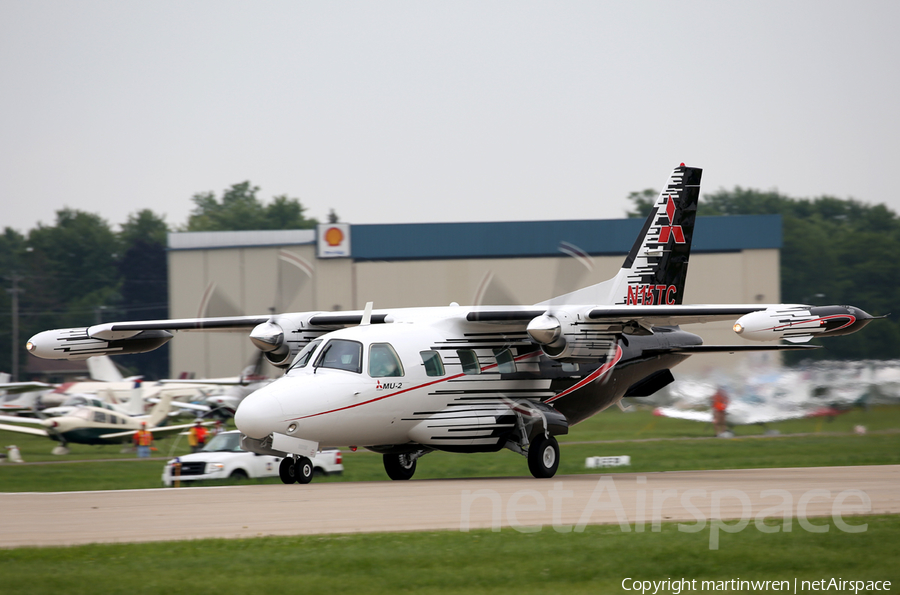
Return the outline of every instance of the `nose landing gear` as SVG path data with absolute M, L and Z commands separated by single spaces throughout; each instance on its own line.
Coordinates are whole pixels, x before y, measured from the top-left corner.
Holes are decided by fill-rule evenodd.
M 282 482 L 286 484 L 290 484 L 294 483 L 305 484 L 309 483 L 312 479 L 314 471 L 314 467 L 310 459 L 303 456 L 296 458 L 289 456 L 283 459 L 279 466 L 279 475 Z

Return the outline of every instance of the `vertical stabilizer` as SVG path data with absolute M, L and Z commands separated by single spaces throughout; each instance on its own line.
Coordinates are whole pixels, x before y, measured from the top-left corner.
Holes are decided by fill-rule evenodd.
M 160 395 L 160 399 L 151 410 L 146 420 L 148 428 L 153 428 L 162 424 L 162 423 L 167 417 L 171 409 L 172 393 L 163 391 Z
M 105 382 L 120 382 L 124 380 L 123 376 L 110 357 L 105 355 L 101 356 L 94 356 L 87 359 L 87 363 L 90 373 L 90 379 Z
M 613 279 L 550 300 L 540 305 L 575 304 L 604 305 L 675 305 L 682 304 L 697 207 L 702 170 L 682 165 L 674 169 L 662 191 L 659 195 L 620 271 Z

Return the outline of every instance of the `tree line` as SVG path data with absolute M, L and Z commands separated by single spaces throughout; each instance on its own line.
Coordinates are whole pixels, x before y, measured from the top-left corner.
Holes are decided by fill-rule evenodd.
M 19 350 L 18 378 L 24 378 L 28 357 L 23 345 L 31 335 L 46 329 L 76 327 L 117 320 L 143 320 L 168 318 L 167 234 L 171 230 L 164 217 L 147 208 L 133 214 L 116 229 L 98 215 L 70 208 L 58 210 L 54 225 L 41 224 L 24 234 L 6 226 L 0 238 L 0 277 L 6 290 L 0 293 L 0 371 L 12 371 L 13 349 Z M 265 202 L 258 196 L 259 188 L 246 181 L 227 188 L 218 199 L 213 192 L 197 193 L 192 198 L 194 206 L 185 225 L 175 228 L 179 231 L 210 231 L 313 228 L 318 222 L 304 215 L 306 209 L 298 199 L 282 195 Z M 148 354 L 118 357 L 116 362 L 150 379 L 168 377 L 168 349 L 164 347 Z M 14 298 L 18 303 L 16 322 L 12 320 Z M 18 337 L 15 341 L 12 332 L 17 321 Z

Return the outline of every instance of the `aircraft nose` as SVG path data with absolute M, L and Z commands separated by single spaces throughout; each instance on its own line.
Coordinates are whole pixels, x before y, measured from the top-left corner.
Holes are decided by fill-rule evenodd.
M 270 389 L 271 385 L 251 394 L 241 401 L 234 416 L 235 424 L 242 434 L 257 439 L 262 439 L 271 434 L 274 428 L 274 423 L 283 416 L 283 410 L 279 399 Z

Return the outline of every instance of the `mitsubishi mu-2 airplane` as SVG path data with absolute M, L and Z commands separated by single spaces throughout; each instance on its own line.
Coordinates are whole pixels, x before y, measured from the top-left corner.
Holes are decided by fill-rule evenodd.
M 815 337 L 853 334 L 874 318 L 857 307 L 772 304 L 732 305 L 682 305 L 702 170 L 682 165 L 675 168 L 657 199 L 620 271 L 614 278 L 531 306 L 458 306 L 373 310 L 371 302 L 363 311 L 286 313 L 271 315 L 111 323 L 38 333 L 26 345 L 32 355 L 50 359 L 77 359 L 100 354 L 114 355 L 147 352 L 167 342 L 176 331 L 244 331 L 271 363 L 286 370 L 281 377 L 242 400 L 234 417 L 245 450 L 285 458 L 281 465 L 282 481 L 306 483 L 312 478 L 311 456 L 324 447 L 364 447 L 381 454 L 390 479 L 411 479 L 421 456 L 436 450 L 462 453 L 489 452 L 506 448 L 526 456 L 530 472 L 539 479 L 555 475 L 561 458 L 556 436 L 568 433 L 568 428 L 629 397 L 649 396 L 674 380 L 671 369 L 695 353 L 810 348 L 799 344 Z M 680 329 L 681 324 L 734 320 L 734 331 L 742 338 L 758 341 L 787 340 L 789 344 L 704 345 L 700 336 Z

